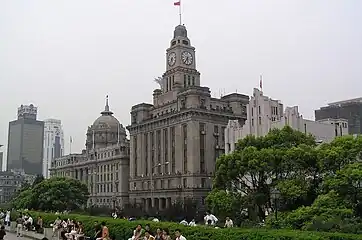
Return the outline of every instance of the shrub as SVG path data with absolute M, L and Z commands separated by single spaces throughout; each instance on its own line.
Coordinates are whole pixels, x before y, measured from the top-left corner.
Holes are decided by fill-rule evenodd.
M 362 236 L 350 234 L 314 232 L 303 231 L 281 230 L 255 229 L 243 229 L 239 228 L 227 229 L 215 229 L 204 226 L 190 227 L 184 226 L 177 223 L 163 222 L 137 221 L 131 222 L 126 220 L 114 219 L 107 217 L 95 217 L 83 215 L 70 214 L 64 215 L 56 215 L 52 213 L 36 212 L 28 212 L 35 218 L 42 215 L 45 226 L 48 226 L 55 221 L 57 216 L 66 219 L 68 218 L 83 222 L 85 229 L 86 236 L 93 236 L 93 227 L 95 221 L 105 221 L 110 230 L 110 234 L 114 240 L 123 240 L 128 239 L 132 235 L 134 227 L 138 224 L 150 224 L 152 232 L 159 228 L 168 228 L 173 235 L 174 229 L 180 229 L 188 240 L 218 240 L 222 239 L 229 240 L 272 240 L 276 239 L 283 240 L 340 240 L 355 240 L 362 239 Z

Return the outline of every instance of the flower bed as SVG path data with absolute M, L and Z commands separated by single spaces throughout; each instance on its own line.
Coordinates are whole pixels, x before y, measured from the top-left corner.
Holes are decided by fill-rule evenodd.
M 100 222 L 105 221 L 110 231 L 110 235 L 116 240 L 125 240 L 131 237 L 133 232 L 134 227 L 138 224 L 150 224 L 152 232 L 159 228 L 168 228 L 174 239 L 173 233 L 175 229 L 180 229 L 187 240 L 237 240 L 272 240 L 276 239 L 281 240 L 322 240 L 326 239 L 335 240 L 362 240 L 362 236 L 353 234 L 332 233 L 320 232 L 296 231 L 283 229 L 279 230 L 263 229 L 244 229 L 240 228 L 224 229 L 216 229 L 204 226 L 190 227 L 184 226 L 176 223 L 164 222 L 136 221 L 131 222 L 126 220 L 114 219 L 107 217 L 98 217 L 74 214 L 58 215 L 51 213 L 38 212 L 30 211 L 29 213 L 35 218 L 39 216 L 42 216 L 45 226 L 49 226 L 59 216 L 63 219 L 74 219 L 83 223 L 85 227 L 86 236 L 93 236 L 93 230 L 94 222 L 96 221 Z

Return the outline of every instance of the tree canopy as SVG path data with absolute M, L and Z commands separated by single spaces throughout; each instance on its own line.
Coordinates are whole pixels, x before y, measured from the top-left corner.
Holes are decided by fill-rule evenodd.
M 226 212 L 228 216 L 236 218 L 240 209 L 248 209 L 248 217 L 255 221 L 261 221 L 275 211 L 276 206 L 270 194 L 271 190 L 275 188 L 281 193 L 277 203 L 278 210 L 284 213 L 290 213 L 301 209 L 306 206 L 314 207 L 324 196 L 339 196 L 331 199 L 335 201 L 343 201 L 345 209 L 350 209 L 358 217 L 362 209 L 362 163 L 360 162 L 362 154 L 362 136 L 356 137 L 351 136 L 339 137 L 330 143 L 317 144 L 313 136 L 304 134 L 287 126 L 282 129 L 274 129 L 263 137 L 248 136 L 237 143 L 236 150 L 230 154 L 222 156 L 217 160 L 213 188 L 207 199 L 208 208 L 216 212 Z M 239 198 L 232 197 L 240 194 Z
M 80 208 L 86 204 L 88 199 L 89 194 L 87 186 L 83 183 L 77 180 L 69 178 L 49 178 L 51 179 L 42 180 L 34 183 L 32 187 L 25 189 L 18 194 L 13 200 L 13 206 L 18 209 L 26 209 L 49 210 L 57 210 L 61 211 L 66 210 L 72 210 Z

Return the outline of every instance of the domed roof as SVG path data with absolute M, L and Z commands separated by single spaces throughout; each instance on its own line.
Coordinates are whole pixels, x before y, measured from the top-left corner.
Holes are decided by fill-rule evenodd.
M 91 129 L 100 129 L 107 128 L 116 129 L 120 127 L 121 129 L 120 122 L 113 116 L 113 112 L 110 111 L 108 101 L 108 95 L 106 98 L 106 103 L 104 111 L 101 112 L 101 116 L 97 118 L 94 122 L 91 127 Z
M 180 25 L 176 26 L 176 27 L 174 31 L 174 38 L 179 37 L 183 37 L 187 38 L 187 31 L 185 26 L 183 25 Z

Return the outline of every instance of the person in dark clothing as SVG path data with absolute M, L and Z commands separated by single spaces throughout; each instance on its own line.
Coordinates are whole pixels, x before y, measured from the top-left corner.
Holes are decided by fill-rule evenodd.
M 101 238 L 102 236 L 102 228 L 100 224 L 99 225 L 98 221 L 95 221 L 94 224 L 94 233 L 95 233 L 93 237 L 93 238 L 90 239 L 95 240 L 98 238 Z
M 4 240 L 4 236 L 6 235 L 5 228 L 5 226 L 1 226 L 0 231 L 0 240 Z

